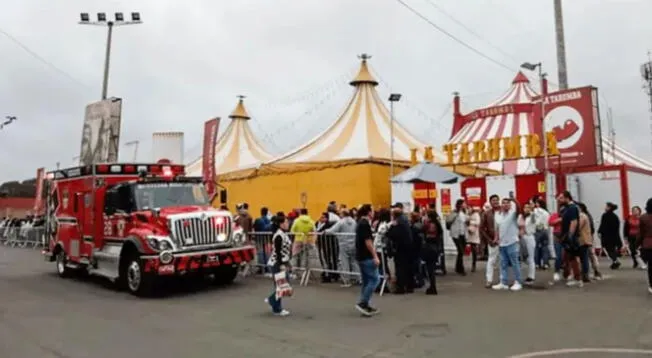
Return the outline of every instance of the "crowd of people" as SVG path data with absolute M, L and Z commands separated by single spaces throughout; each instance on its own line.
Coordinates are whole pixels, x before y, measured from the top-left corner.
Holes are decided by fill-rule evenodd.
M 485 260 L 485 286 L 494 290 L 520 291 L 524 286 L 535 284 L 537 271 L 553 269 L 553 283 L 564 281 L 568 287 L 579 287 L 602 278 L 594 246 L 594 235 L 598 235 L 611 261 L 610 269 L 620 269 L 623 250 L 628 251 L 634 268 L 648 269 L 650 293 L 652 293 L 652 268 L 647 263 L 652 257 L 652 198 L 647 202 L 644 215 L 639 207 L 633 207 L 621 226 L 620 220 L 614 212 L 618 206 L 608 202 L 596 230 L 592 216 L 585 204 L 575 201 L 567 190 L 557 197 L 558 210 L 550 213 L 543 198 L 535 197 L 522 205 L 511 195 L 501 198 L 493 194 L 483 208 L 469 207 L 463 199 L 459 199 L 450 213 L 440 216 L 433 205 L 405 212 L 402 203 L 397 203 L 386 209 L 373 210 L 369 204 L 350 209 L 332 201 L 315 223 L 306 209 L 278 212 L 272 216 L 267 208 L 262 208 L 260 217 L 254 220 L 248 213 L 248 205 L 238 205 L 236 220 L 254 239 L 260 233 L 274 233 L 268 250 L 259 244 L 259 261 L 268 265 L 260 270 L 268 270 L 273 274 L 285 272 L 290 276 L 293 269 L 307 268 L 310 252 L 314 249 L 318 254 L 322 270 L 322 282 L 339 282 L 345 287 L 360 283 L 361 293 L 356 309 L 368 317 L 379 312 L 369 304 L 373 292 L 380 289 L 380 276 L 388 279 L 393 294 L 409 294 L 426 286 L 425 294 L 437 295 L 436 274 L 447 275 L 444 251 L 444 232 L 448 230 L 457 250 L 453 271 L 460 275 L 468 275 L 464 257 L 470 249 L 470 272 L 476 272 L 478 261 Z M 273 293 L 266 299 L 275 314 L 287 315 L 281 304 L 281 299 Z M 521 264 L 526 264 L 525 279 L 521 277 Z M 499 281 L 493 281 L 497 265 L 499 274 Z
M 44 220 L 41 216 L 37 217 L 32 215 L 28 215 L 22 218 L 10 217 L 4 217 L 0 219 L 0 239 L 3 238 L 8 237 L 10 232 L 25 236 L 27 232 L 31 229 L 38 227 L 42 227 L 44 224 Z

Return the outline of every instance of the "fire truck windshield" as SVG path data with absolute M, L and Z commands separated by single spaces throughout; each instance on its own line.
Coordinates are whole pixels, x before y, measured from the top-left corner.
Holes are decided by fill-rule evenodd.
M 136 184 L 134 190 L 138 210 L 144 210 L 156 208 L 162 208 L 174 206 L 195 205 L 209 205 L 208 196 L 202 184 L 194 183 L 183 183 L 172 182 L 168 183 L 148 183 Z

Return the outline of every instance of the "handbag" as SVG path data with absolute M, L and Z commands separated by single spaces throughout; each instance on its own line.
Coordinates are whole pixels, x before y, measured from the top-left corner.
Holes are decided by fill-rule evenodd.
M 288 280 L 286 271 L 282 271 L 275 274 L 274 273 L 275 291 L 275 295 L 277 300 L 283 297 L 291 297 L 293 294 L 293 289 Z

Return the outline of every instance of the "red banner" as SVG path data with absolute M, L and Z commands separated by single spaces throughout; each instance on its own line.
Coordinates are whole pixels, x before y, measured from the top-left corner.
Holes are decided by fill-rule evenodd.
M 215 150 L 220 118 L 214 118 L 205 122 L 204 131 L 202 166 L 202 172 L 203 178 L 206 184 L 206 190 L 211 197 L 215 192 L 216 179 L 215 166 Z
M 36 176 L 36 192 L 34 205 L 33 210 L 33 215 L 38 215 L 42 213 L 43 207 L 43 188 L 45 173 L 45 168 L 38 168 Z
M 554 131 L 557 141 L 557 145 L 561 154 L 559 157 L 549 158 L 549 168 L 562 168 L 601 165 L 601 147 L 597 89 L 593 87 L 584 87 L 550 93 L 545 97 L 544 104 L 545 117 L 544 121 L 546 132 Z M 535 104 L 533 114 L 535 119 L 541 119 L 541 106 Z M 535 133 L 541 133 L 541 126 L 540 121 L 535 120 Z M 544 164 L 544 159 L 539 159 L 536 166 L 542 170 Z
M 449 188 L 442 188 L 441 191 L 441 210 L 443 215 L 447 215 L 452 211 L 451 202 L 451 193 Z

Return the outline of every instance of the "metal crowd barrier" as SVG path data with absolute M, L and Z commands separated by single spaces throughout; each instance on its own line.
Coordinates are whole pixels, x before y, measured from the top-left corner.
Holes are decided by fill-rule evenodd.
M 291 262 L 293 272 L 300 273 L 299 281 L 301 286 L 306 286 L 317 272 L 322 278 L 332 281 L 339 281 L 350 284 L 354 281 L 360 281 L 360 274 L 355 257 L 355 234 L 343 233 L 332 234 L 312 233 L 305 235 L 300 234 L 288 233 L 293 243 L 292 257 Z M 257 256 L 254 266 L 256 266 L 259 274 L 267 274 L 271 271 L 267 263 L 273 251 L 273 232 L 255 232 L 249 234 L 249 239 L 256 248 Z M 380 289 L 380 296 L 384 293 L 390 273 L 389 269 L 390 265 L 383 251 L 379 249 L 378 253 L 381 264 L 379 269 L 381 278 Z
M 44 233 L 44 228 L 42 227 L 18 228 L 20 227 L 4 227 L 0 229 L 0 244 L 5 246 L 27 248 L 34 248 L 43 247 Z

